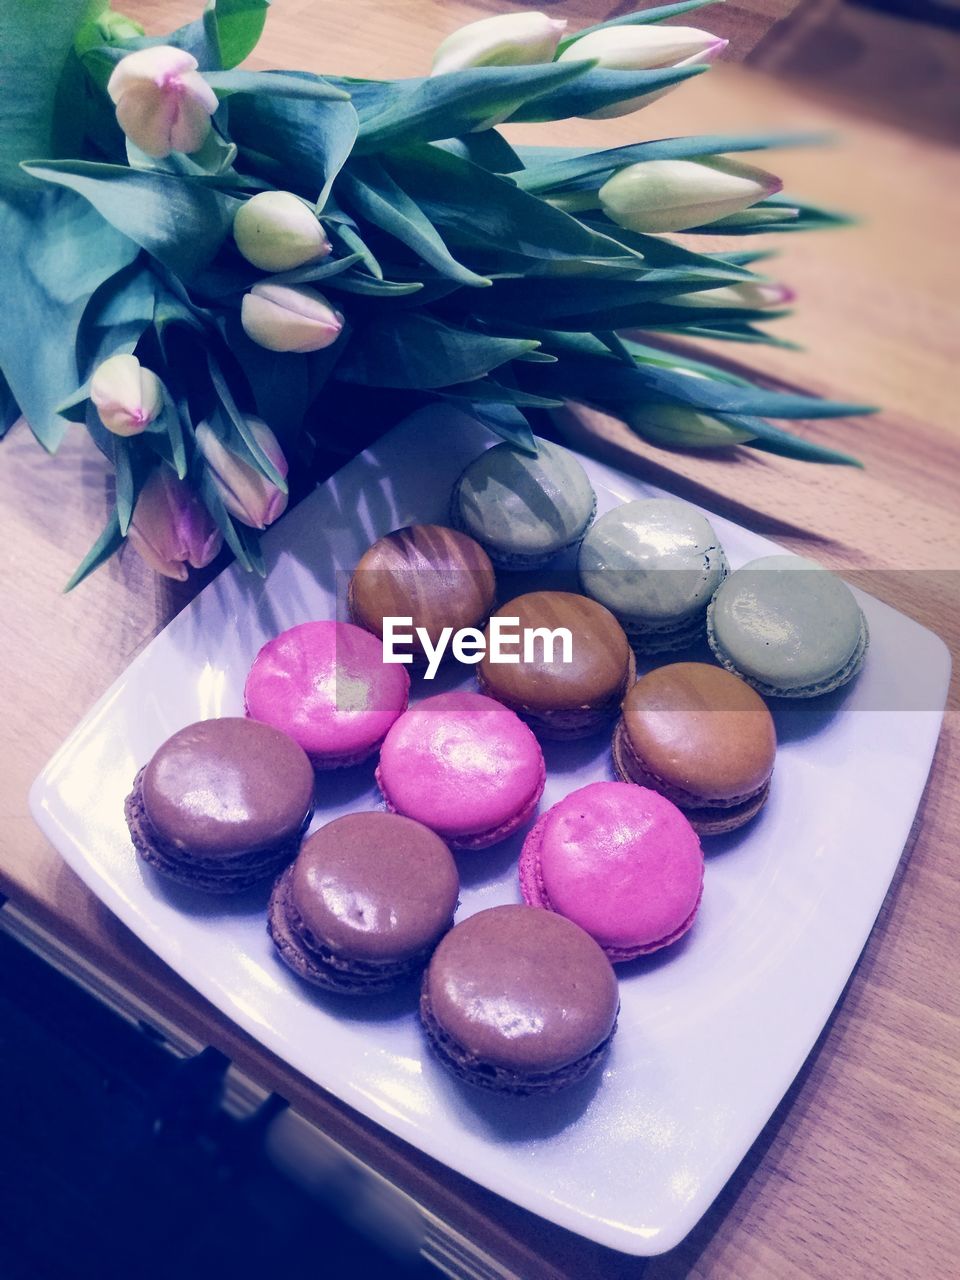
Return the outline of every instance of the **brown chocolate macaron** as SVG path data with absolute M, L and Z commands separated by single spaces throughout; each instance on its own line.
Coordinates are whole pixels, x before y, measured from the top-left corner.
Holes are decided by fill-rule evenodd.
M 386 991 L 423 970 L 438 940 L 451 927 L 459 893 L 459 877 L 453 857 L 442 839 L 420 823 L 399 815 L 373 811 L 346 815 L 317 830 L 305 841 L 297 859 L 278 879 L 269 904 L 268 929 L 283 961 L 300 977 L 319 987 L 346 994 L 372 994 Z
M 617 983 L 612 967 L 598 944 L 575 923 L 551 912 L 521 905 L 505 905 L 480 911 L 456 926 L 439 944 L 424 977 L 419 1013 L 429 1042 L 442 1063 L 460 1080 L 489 1090 L 518 1095 L 551 1093 L 581 1080 L 602 1061 L 614 1034 L 619 1006 Z
M 290 737 L 269 725 L 244 718 L 219 718 L 195 723 L 177 732 L 165 742 L 137 775 L 124 809 L 134 845 L 141 857 L 161 874 L 191 887 L 219 893 L 238 892 L 272 875 L 294 858 L 313 812 L 314 773 L 306 754 Z
M 623 628 L 609 609 L 582 595 L 559 591 L 536 591 L 516 598 L 493 613 L 487 628 L 487 649 L 478 667 L 478 680 L 481 692 L 500 701 L 521 716 L 539 736 L 549 739 L 576 739 L 599 730 L 616 715 L 624 694 L 635 678 L 635 659 Z M 520 657 L 518 662 L 491 661 L 491 623 L 507 618 L 518 618 L 521 644 L 503 651 Z M 551 632 L 561 627 L 569 630 L 571 638 L 570 662 L 562 661 L 562 646 L 558 640 L 550 646 L 536 639 L 531 660 L 524 660 L 523 638 L 539 627 Z
M 620 779 L 656 790 L 678 806 L 700 835 L 722 834 L 737 829 L 756 815 L 767 799 L 776 753 L 776 733 L 772 717 L 761 697 L 742 680 L 719 667 L 700 663 L 677 663 L 657 668 L 640 679 L 627 693 L 613 738 L 613 762 Z
M 493 564 L 479 543 L 465 534 L 443 526 L 424 524 L 397 529 L 376 541 L 362 556 L 352 576 L 348 592 L 348 607 L 351 620 L 382 638 L 384 617 L 412 617 L 414 663 L 423 662 L 425 654 L 414 629 L 423 627 L 434 644 L 445 626 L 454 629 L 482 626 L 493 608 L 496 586 Z

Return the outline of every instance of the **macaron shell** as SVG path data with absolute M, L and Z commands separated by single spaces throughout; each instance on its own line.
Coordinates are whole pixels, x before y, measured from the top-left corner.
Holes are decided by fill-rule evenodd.
M 487 554 L 474 539 L 461 532 L 440 525 L 413 525 L 391 532 L 373 544 L 359 560 L 349 586 L 349 608 L 355 622 L 382 638 L 384 617 L 412 617 L 412 628 L 423 627 L 435 643 L 444 627 L 460 628 L 484 624 L 493 606 L 496 587 L 494 569 Z M 415 639 L 409 649 L 421 652 L 423 647 Z
M 539 866 L 543 889 L 552 909 L 581 926 L 605 948 L 620 951 L 649 948 L 675 936 L 690 921 L 701 896 L 704 863 L 699 840 L 686 819 L 670 801 L 646 788 L 619 782 L 597 782 L 572 793 L 545 813 L 539 835 Z
M 699 800 L 725 800 L 744 797 L 759 789 L 770 778 L 776 754 L 776 732 L 772 717 L 761 697 L 741 679 L 722 669 L 703 663 L 674 663 L 650 671 L 629 690 L 622 704 L 623 724 L 634 752 L 651 775 Z
M 239 855 L 280 845 L 296 837 L 313 805 L 314 774 L 304 751 L 284 733 L 259 722 L 230 717 L 198 722 L 175 733 L 159 748 L 141 774 L 140 795 L 147 818 L 163 842 L 204 859 L 236 859 Z
M 622 627 L 607 609 L 586 597 L 567 592 L 543 591 L 521 595 L 500 608 L 492 617 L 517 618 L 520 635 L 533 628 L 567 628 L 571 634 L 571 661 L 564 663 L 559 642 L 553 647 L 553 661 L 546 662 L 546 645 L 536 642 L 534 661 L 524 662 L 521 648 L 510 650 L 521 659 L 515 663 L 490 661 L 488 624 L 488 650 L 477 669 L 485 691 L 519 711 L 558 711 L 597 707 L 622 692 L 631 668 L 632 654 Z
M 248 715 L 288 733 L 320 765 L 328 758 L 350 764 L 357 756 L 372 752 L 407 705 L 410 678 L 402 665 L 382 663 L 382 644 L 368 632 L 347 622 L 317 621 L 299 624 L 262 646 L 247 678 L 244 694 Z
M 484 833 L 503 826 L 540 797 L 545 775 L 542 752 L 531 730 L 512 712 L 494 700 L 475 693 L 451 692 L 424 699 L 404 714 L 389 731 L 381 749 L 378 779 L 388 804 L 397 812 L 417 820 L 440 834 L 454 836 Z
M 562 1068 L 596 1049 L 613 1031 L 618 1008 L 618 987 L 611 966 L 596 943 L 573 923 L 554 915 L 521 905 L 508 905 L 485 909 L 455 926 L 441 941 L 430 962 L 424 983 L 432 1014 L 439 1026 L 478 1061 L 522 1071 L 540 1072 Z
M 496 445 L 479 456 L 465 470 L 455 486 L 453 504 L 458 525 L 494 552 L 534 557 L 555 552 L 577 539 L 589 525 L 595 508 L 595 495 L 581 464 L 568 450 L 549 441 L 539 440 L 536 458 L 506 443 Z
M 405 817 L 378 812 L 365 812 L 342 816 L 313 833 L 305 842 L 293 866 L 290 887 L 292 904 L 313 936 L 339 954 L 360 959 L 381 960 L 402 959 L 423 951 L 445 931 L 452 919 L 458 901 L 459 879 L 454 859 L 443 841 L 426 827 Z
M 704 609 L 726 573 L 726 559 L 715 532 L 705 517 L 689 504 L 669 499 L 645 499 L 626 503 L 598 518 L 581 543 L 578 566 L 583 590 L 624 620 L 656 629 Z
M 867 641 L 864 618 L 852 592 L 839 578 L 812 561 L 796 556 L 771 556 L 752 561 L 730 575 L 717 592 L 708 611 L 708 640 L 721 663 L 771 694 L 789 695 L 791 691 L 824 692 L 851 677 L 858 670 Z

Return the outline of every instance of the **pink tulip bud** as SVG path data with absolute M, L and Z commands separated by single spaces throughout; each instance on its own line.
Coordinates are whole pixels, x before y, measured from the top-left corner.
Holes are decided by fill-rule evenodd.
M 241 321 L 246 334 L 258 344 L 275 351 L 305 353 L 328 347 L 339 337 L 343 326 L 343 316 L 317 291 L 306 286 L 285 286 L 258 282 L 243 296 L 241 307 Z
M 164 158 L 172 152 L 193 153 L 201 148 L 210 131 L 210 117 L 219 105 L 216 96 L 197 70 L 198 64 L 193 55 L 172 46 L 153 46 L 130 53 L 118 62 L 108 82 L 108 93 L 115 104 L 118 122 L 129 140 L 151 157 Z
M 90 397 L 96 407 L 102 423 L 108 430 L 117 435 L 127 437 L 139 434 L 160 414 L 163 406 L 163 386 L 156 374 L 141 365 L 137 357 L 131 354 L 118 354 L 101 363 L 94 372 L 90 385 Z
M 288 496 L 257 469 L 228 449 L 215 434 L 209 424 L 202 422 L 196 429 L 197 444 L 205 460 L 212 480 L 227 510 L 243 524 L 259 529 L 265 528 L 278 518 L 287 506 Z M 287 462 L 274 434 L 264 422 L 250 415 L 245 420 L 258 443 L 279 473 L 285 478 L 288 470 Z
M 160 574 L 182 581 L 187 579 L 187 565 L 200 569 L 210 563 L 222 547 L 222 536 L 196 494 L 166 466 L 161 465 L 150 474 L 137 500 L 127 537 L 134 548 L 149 566 Z

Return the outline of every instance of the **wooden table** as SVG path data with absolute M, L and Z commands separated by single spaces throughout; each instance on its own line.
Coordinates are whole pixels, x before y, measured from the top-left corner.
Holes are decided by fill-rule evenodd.
M 67 598 L 60 589 L 103 522 L 110 483 L 99 457 L 77 428 L 54 460 L 46 457 L 20 425 L 0 447 L 0 532 L 4 549 L 0 741 L 2 749 L 0 887 L 17 914 L 195 1041 L 220 1047 L 252 1080 L 287 1097 L 301 1112 L 496 1260 L 503 1274 L 524 1277 L 728 1277 L 732 1280 L 946 1276 L 960 1258 L 960 953 L 955 940 L 960 907 L 958 744 L 955 694 L 907 855 L 845 996 L 798 1079 L 712 1210 L 679 1249 L 646 1264 L 599 1250 L 516 1209 L 384 1134 L 273 1059 L 168 971 L 91 896 L 36 830 L 26 810 L 26 790 L 41 766 L 93 701 L 194 593 L 198 582 L 182 587 L 151 577 L 133 554 L 115 561 Z M 867 120 L 837 116 L 805 93 L 736 66 L 724 66 L 656 104 L 633 121 L 557 126 L 551 137 L 570 143 L 744 128 L 839 127 L 843 143 L 825 151 L 781 153 L 776 162 L 796 190 L 865 215 L 857 230 L 782 239 L 783 258 L 773 267 L 800 292 L 800 310 L 780 331 L 809 348 L 804 355 L 763 348 L 725 348 L 776 379 L 817 392 L 882 404 L 883 414 L 860 422 L 811 425 L 809 435 L 856 451 L 867 470 L 817 468 L 745 451 L 730 460 L 668 455 L 643 445 L 620 425 L 587 413 L 566 414 L 562 426 L 572 440 L 845 571 L 878 570 L 869 588 L 954 642 L 957 630 L 960 440 L 956 400 L 960 161 L 954 153 Z M 371 75 L 414 74 L 423 68 L 436 39 L 484 7 L 467 3 L 277 0 L 256 63 Z M 128 3 L 153 31 L 167 30 L 199 8 L 182 0 Z M 583 2 L 561 7 L 572 16 L 592 10 Z

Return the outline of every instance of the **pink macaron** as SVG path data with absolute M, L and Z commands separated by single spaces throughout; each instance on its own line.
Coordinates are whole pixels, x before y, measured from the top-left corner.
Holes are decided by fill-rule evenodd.
M 536 737 L 514 712 L 488 697 L 468 692 L 449 692 L 424 699 L 401 716 L 386 735 L 381 751 L 376 777 L 388 809 L 424 823 L 457 849 L 480 849 L 502 841 L 523 826 L 534 813 L 545 784 L 545 764 Z
M 261 648 L 247 677 L 244 693 L 247 714 L 288 734 L 303 748 L 317 770 L 351 766 L 376 753 L 391 726 L 407 707 L 410 682 L 404 666 L 383 663 L 380 639 L 353 624 L 330 621 L 306 622 L 286 630 Z
M 522 895 L 527 904 L 553 910 L 578 924 L 599 943 L 613 963 L 628 961 L 673 943 L 685 934 L 693 923 L 701 898 L 705 862 L 698 837 L 677 806 L 652 790 L 623 782 L 597 782 L 576 790 L 543 814 L 524 841 L 519 868 Z

